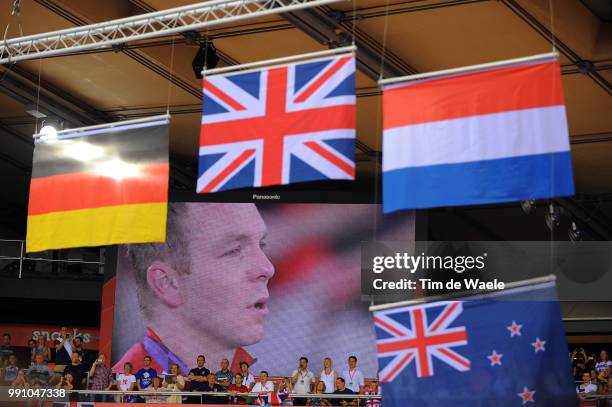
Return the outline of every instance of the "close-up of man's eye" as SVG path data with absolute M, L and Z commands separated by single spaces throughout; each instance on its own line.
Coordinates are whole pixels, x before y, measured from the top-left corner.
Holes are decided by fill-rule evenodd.
M 241 246 L 237 246 L 227 251 L 222 255 L 224 256 L 231 256 L 235 255 L 240 254 L 241 250 Z
M 261 240 L 259 244 L 261 249 L 263 250 L 263 249 L 267 248 L 268 245 L 266 241 L 262 240 Z

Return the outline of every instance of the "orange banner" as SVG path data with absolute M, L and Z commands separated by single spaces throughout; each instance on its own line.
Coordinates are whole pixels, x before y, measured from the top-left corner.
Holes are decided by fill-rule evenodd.
M 7 333 L 11 335 L 11 345 L 15 346 L 26 347 L 29 339 L 36 339 L 41 335 L 45 337 L 48 342 L 55 340 L 60 334 L 60 327 L 55 326 L 35 325 L 24 325 L 0 324 L 0 335 Z M 99 328 L 85 327 L 70 327 L 69 331 L 72 337 L 80 336 L 83 340 L 83 348 L 89 350 L 98 350 L 99 344 Z

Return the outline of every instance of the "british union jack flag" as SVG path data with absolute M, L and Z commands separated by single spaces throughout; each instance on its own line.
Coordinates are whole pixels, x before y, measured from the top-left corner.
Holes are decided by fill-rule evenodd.
M 205 77 L 203 84 L 203 112 L 201 128 L 197 192 L 204 193 L 247 187 L 256 187 L 328 179 L 354 179 L 355 171 L 354 155 L 355 129 L 355 60 L 352 54 L 332 58 L 263 69 L 257 71 Z
M 434 375 L 434 358 L 450 366 L 459 371 L 469 371 L 471 362 L 452 348 L 468 344 L 466 327 L 450 327 L 462 312 L 463 308 L 461 302 L 439 302 L 437 303 L 380 311 L 374 314 L 374 321 L 377 333 L 377 349 L 380 370 L 379 376 L 382 383 L 391 381 L 414 361 L 418 378 Z

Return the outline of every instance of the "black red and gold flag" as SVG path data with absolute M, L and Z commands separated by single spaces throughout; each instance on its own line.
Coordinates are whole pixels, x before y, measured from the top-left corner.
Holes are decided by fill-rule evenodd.
M 78 129 L 54 138 L 41 137 L 36 140 L 34 152 L 32 177 L 30 189 L 27 227 L 26 252 L 33 252 L 54 249 L 128 243 L 163 242 L 166 236 L 169 167 L 168 152 L 168 117 L 157 120 L 128 122 L 111 127 Z

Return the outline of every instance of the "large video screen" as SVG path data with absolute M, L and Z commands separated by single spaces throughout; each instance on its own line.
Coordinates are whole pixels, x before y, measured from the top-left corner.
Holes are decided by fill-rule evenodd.
M 324 357 L 331 357 L 338 372 L 346 368 L 348 355 L 358 356 L 358 366 L 367 377 L 376 377 L 377 369 L 374 328 L 368 302 L 360 295 L 360 242 L 374 239 L 390 241 L 414 241 L 415 231 L 414 213 L 408 212 L 383 217 L 379 205 L 357 204 L 303 204 L 171 203 L 169 208 L 168 235 L 166 244 L 121 245 L 118 252 L 112 355 L 112 361 L 118 371 L 126 360 L 139 365 L 144 354 L 150 355 L 161 369 L 166 370 L 169 363 L 177 362 L 182 370 L 195 367 L 198 354 L 205 354 L 207 367 L 213 372 L 219 370 L 222 358 L 227 358 L 235 370 L 242 359 L 251 363 L 251 372 L 256 375 L 264 369 L 274 376 L 289 375 L 298 365 L 300 356 L 308 357 L 310 370 L 317 374 L 322 370 Z

